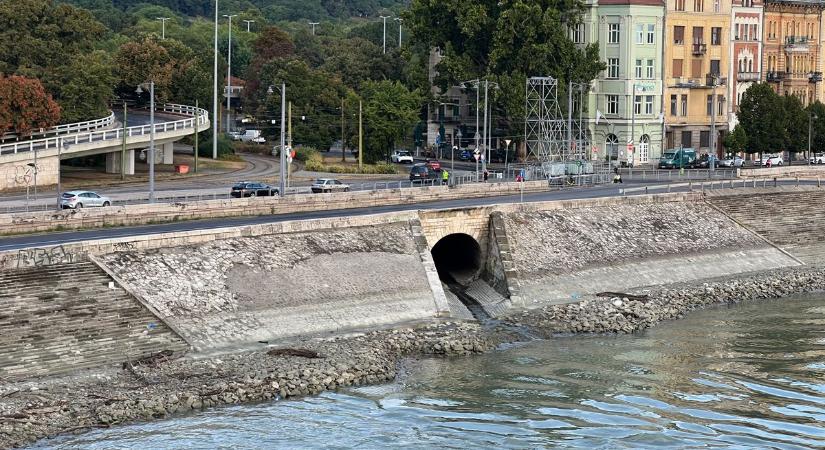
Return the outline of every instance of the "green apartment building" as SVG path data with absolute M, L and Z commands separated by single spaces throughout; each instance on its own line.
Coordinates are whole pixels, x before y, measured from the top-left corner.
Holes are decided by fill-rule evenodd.
M 593 81 L 588 98 L 587 119 L 582 125 L 588 128 L 591 144 L 591 158 L 604 160 L 607 156 L 622 163 L 637 165 L 653 164 L 661 155 L 663 146 L 662 81 L 663 40 L 665 5 L 662 0 L 585 0 L 587 9 L 582 23 L 571 30 L 571 37 L 576 44 L 599 43 L 600 58 L 607 66 L 606 70 Z

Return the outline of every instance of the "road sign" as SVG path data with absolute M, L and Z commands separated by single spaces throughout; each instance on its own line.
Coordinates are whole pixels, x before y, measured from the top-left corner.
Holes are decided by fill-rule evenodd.
M 478 152 L 475 152 L 474 155 L 475 160 L 478 161 L 479 161 L 479 160 L 481 156 Z

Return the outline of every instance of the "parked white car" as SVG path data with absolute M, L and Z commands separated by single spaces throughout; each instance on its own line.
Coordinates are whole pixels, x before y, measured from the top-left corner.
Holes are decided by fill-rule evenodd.
M 783 166 L 784 162 L 781 155 L 766 155 L 760 160 L 754 163 L 760 166 L 769 166 L 773 167 L 778 166 Z
M 809 162 L 812 164 L 825 164 L 825 154 L 817 154 L 809 158 Z
M 107 207 L 111 205 L 111 201 L 108 197 L 102 196 L 94 192 L 88 191 L 70 191 L 62 194 L 60 203 L 62 209 L 80 209 L 86 207 Z
M 410 152 L 402 150 L 396 150 L 391 156 L 392 162 L 397 163 L 404 163 L 413 164 L 413 158 Z
M 336 179 L 317 179 L 311 186 L 311 192 L 316 193 L 342 192 L 347 192 L 350 190 L 350 186 L 347 184 L 345 184 Z
M 731 167 L 736 168 L 744 166 L 744 159 L 738 156 L 734 156 L 733 158 L 726 158 L 718 161 L 718 165 L 721 167 Z

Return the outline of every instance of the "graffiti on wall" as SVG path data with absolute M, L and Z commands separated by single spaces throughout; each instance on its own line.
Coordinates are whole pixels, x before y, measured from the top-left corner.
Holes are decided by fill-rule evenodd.
M 18 252 L 16 256 L 16 268 L 22 268 L 39 267 L 76 262 L 82 260 L 82 254 L 74 253 L 68 251 L 61 245 L 48 248 L 37 248 L 23 249 Z

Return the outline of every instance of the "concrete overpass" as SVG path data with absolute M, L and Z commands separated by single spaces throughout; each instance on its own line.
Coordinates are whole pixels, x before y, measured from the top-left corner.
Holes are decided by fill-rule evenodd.
M 126 145 L 125 174 L 134 175 L 135 150 L 147 149 L 150 141 L 151 125 L 139 125 L 125 128 L 89 131 L 3 145 L 0 145 L 0 190 L 25 187 L 28 179 L 26 174 L 30 167 L 37 160 L 39 185 L 56 184 L 59 171 L 58 160 L 62 160 L 91 155 L 106 154 L 106 170 L 110 173 L 121 173 L 121 152 L 124 141 Z M 192 134 L 197 126 L 198 131 L 204 131 L 210 127 L 209 114 L 205 109 L 184 105 L 168 104 L 157 110 L 157 114 L 164 114 L 181 119 L 155 123 L 155 160 L 160 164 L 172 164 L 174 142 Z

